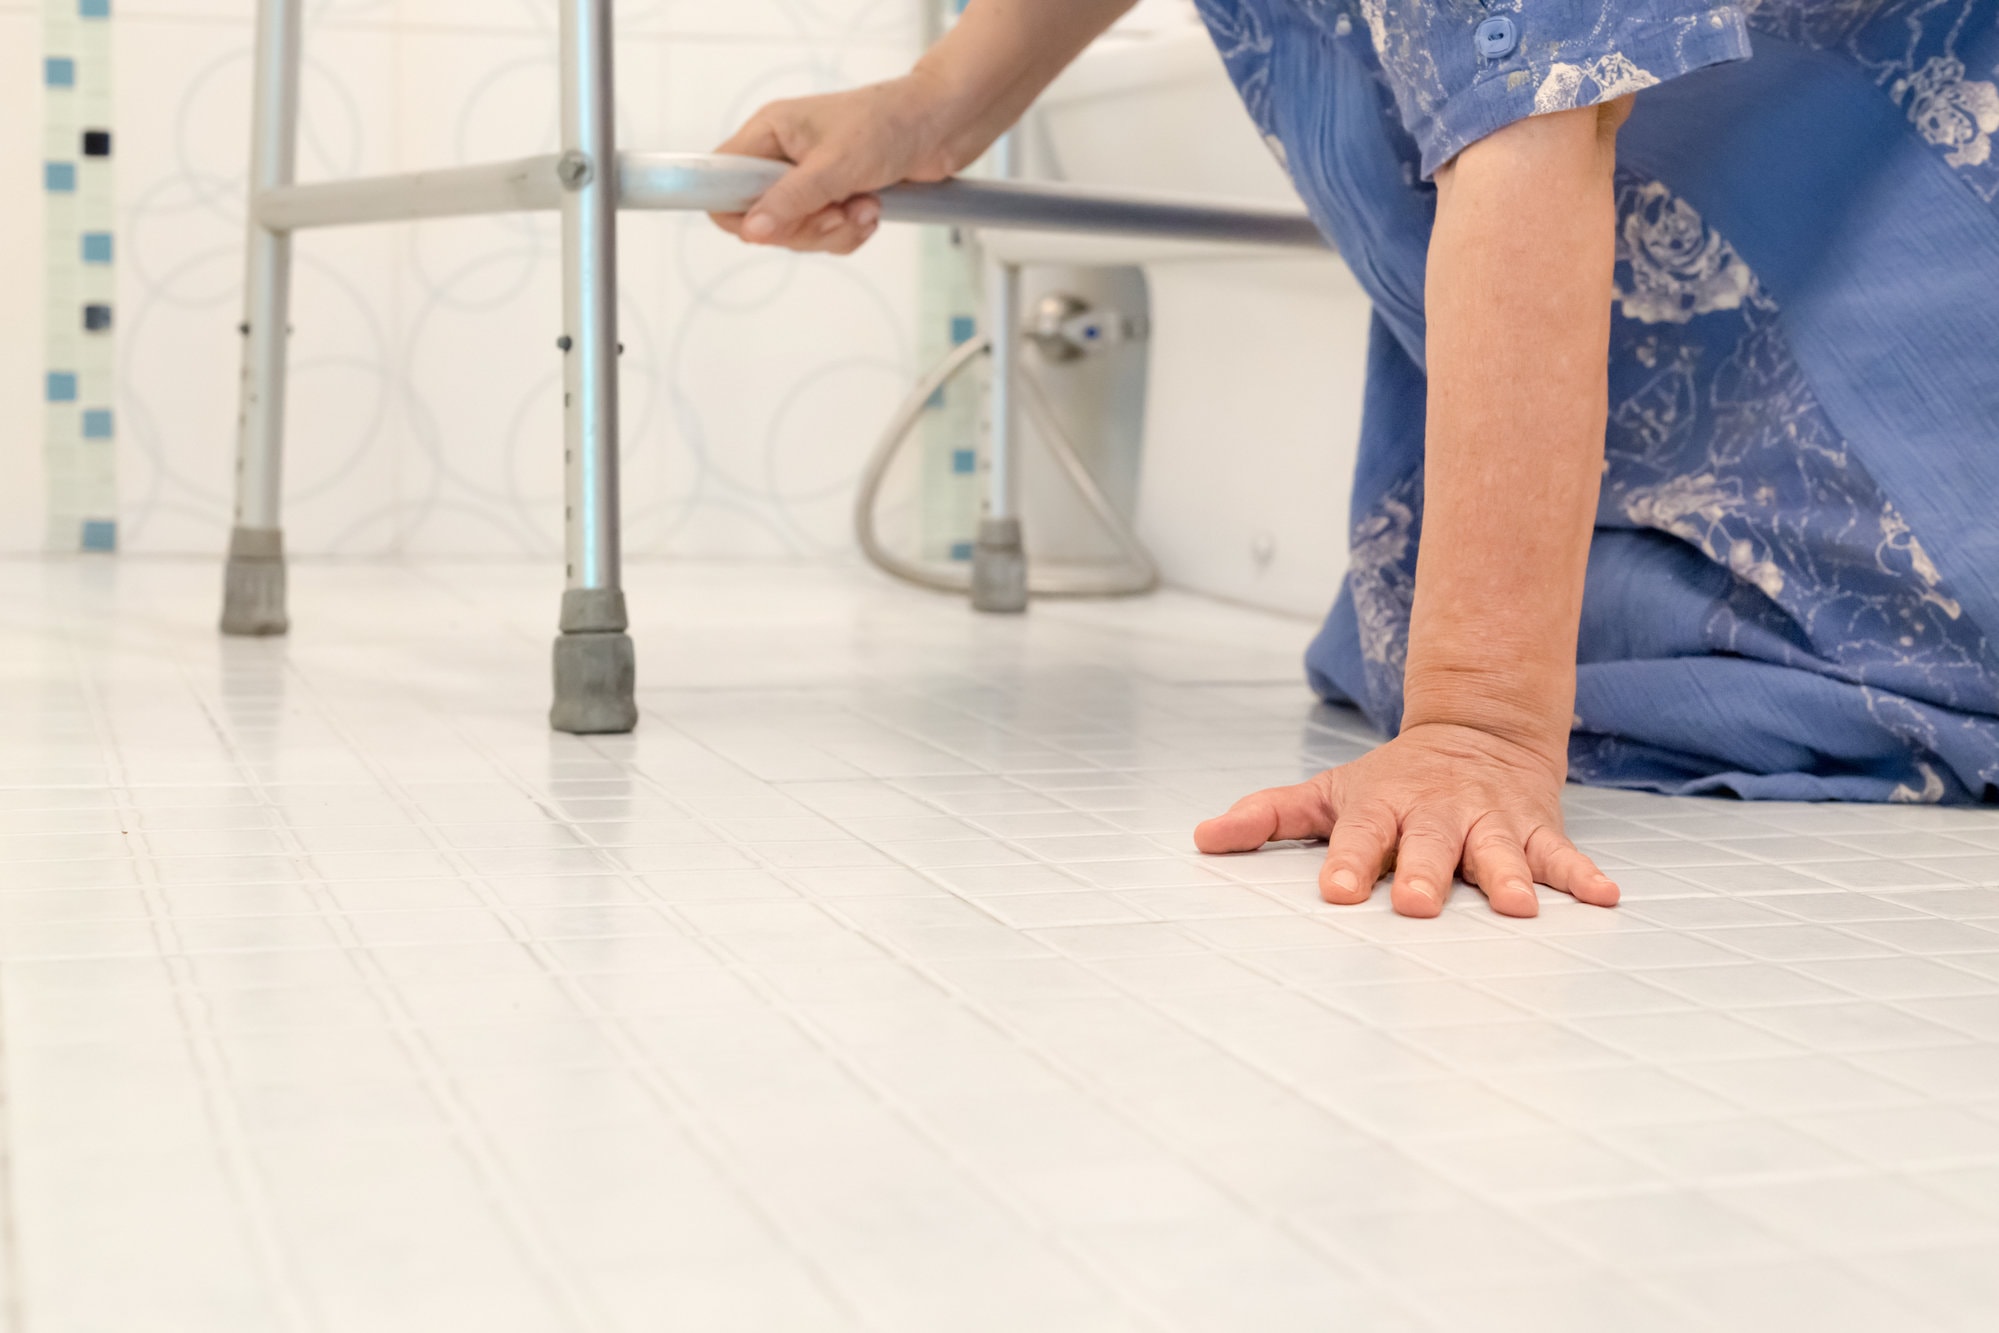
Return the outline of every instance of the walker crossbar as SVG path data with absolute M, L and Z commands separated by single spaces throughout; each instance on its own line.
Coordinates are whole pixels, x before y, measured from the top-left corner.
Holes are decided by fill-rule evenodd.
M 881 192 L 886 221 L 1029 230 L 1118 234 L 1170 240 L 1323 250 L 1326 242 L 1303 211 L 1256 205 L 1227 205 L 1163 195 L 1006 181 L 953 180 L 934 184 L 905 184 Z M 468 167 L 279 188 L 259 194 L 254 205 L 258 223 L 272 231 L 559 209 L 564 192 L 564 170 L 580 174 L 585 165 L 555 153 L 537 157 Z M 626 211 L 745 212 L 787 169 L 769 160 L 724 155 L 623 153 L 619 159 L 618 207 Z
M 787 169 L 782 163 L 725 155 L 618 153 L 613 128 L 612 0 L 560 0 L 562 151 L 483 165 L 306 185 L 294 184 L 302 0 L 259 0 L 236 507 L 227 568 L 222 628 L 231 634 L 276 635 L 288 629 L 279 507 L 292 237 L 297 230 L 421 219 L 560 210 L 564 269 L 563 329 L 567 580 L 554 656 L 554 727 L 574 733 L 623 732 L 636 725 L 635 662 L 621 583 L 618 502 L 616 212 L 623 210 L 741 212 L 753 204 Z M 880 193 L 885 220 L 973 227 L 1128 235 L 1158 240 L 1325 251 L 1325 242 L 1303 211 L 1004 180 L 892 186 Z M 984 512 L 1012 524 L 1012 432 L 1002 413 L 988 431 L 986 476 L 1006 479 Z M 1015 310 L 988 311 L 997 371 L 1009 366 Z

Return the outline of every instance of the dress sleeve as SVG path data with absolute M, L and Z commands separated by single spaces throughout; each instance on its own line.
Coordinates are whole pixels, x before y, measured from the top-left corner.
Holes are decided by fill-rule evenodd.
M 1358 18 L 1366 25 L 1403 124 L 1420 146 L 1425 179 L 1473 142 L 1524 117 L 1605 102 L 1705 67 L 1749 57 L 1750 42 L 1743 12 L 1736 4 L 1699 0 L 1354 0 Z

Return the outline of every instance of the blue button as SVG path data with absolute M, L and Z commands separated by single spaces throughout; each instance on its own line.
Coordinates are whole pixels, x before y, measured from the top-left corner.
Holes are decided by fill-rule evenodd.
M 1518 47 L 1519 39 L 1517 26 L 1510 17 L 1496 16 L 1480 22 L 1475 31 L 1475 46 L 1480 57 L 1490 60 L 1499 60 L 1511 55 Z

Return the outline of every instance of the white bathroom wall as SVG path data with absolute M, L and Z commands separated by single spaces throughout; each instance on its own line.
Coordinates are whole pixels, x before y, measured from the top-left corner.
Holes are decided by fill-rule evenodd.
M 1181 250 L 1144 259 L 1151 328 L 1145 384 L 1144 448 L 1137 465 L 1136 526 L 1168 585 L 1315 619 L 1332 603 L 1348 564 L 1347 523 L 1363 394 L 1370 304 L 1338 257 Z M 1046 94 L 1030 127 L 1031 162 L 1043 174 L 1091 185 L 1149 189 L 1297 207 L 1297 195 L 1277 158 L 1261 140 L 1196 16 L 1163 0 L 1124 43 L 1107 43 L 1082 57 Z
M 559 256 L 553 218 L 473 220 L 306 235 L 298 250 L 286 521 L 293 550 L 333 554 L 553 554 L 560 545 Z M 634 554 L 783 555 L 846 549 L 850 481 L 877 429 L 915 374 L 916 237 L 888 231 L 857 261 L 749 251 L 696 218 L 629 217 L 622 221 L 627 544 Z M 121 546 L 128 551 L 216 553 L 229 526 L 253 0 L 117 0 Z M 548 150 L 557 140 L 555 0 L 310 0 L 300 151 L 301 179 L 403 170 Z M 916 0 L 619 0 L 619 129 L 626 146 L 707 151 L 762 101 L 874 79 L 905 67 L 917 48 Z M 39 485 L 21 470 L 36 448 L 39 319 L 32 279 L 41 251 L 34 213 L 14 206 L 37 175 L 38 0 L 0 0 L 0 165 L 9 195 L 0 224 L 0 421 L 7 423 L 8 484 L 0 490 L 0 549 L 35 550 L 43 543 Z

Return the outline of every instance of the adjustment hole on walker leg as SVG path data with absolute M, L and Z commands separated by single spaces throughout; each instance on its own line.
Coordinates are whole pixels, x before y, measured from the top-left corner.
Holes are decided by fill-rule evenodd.
M 564 353 L 568 353 L 573 348 L 573 340 L 566 334 L 559 337 L 556 344 L 559 350 Z

